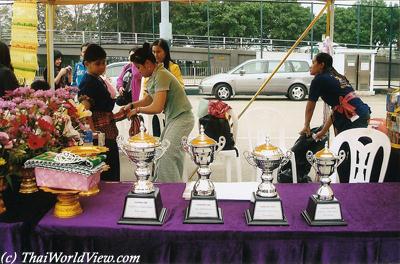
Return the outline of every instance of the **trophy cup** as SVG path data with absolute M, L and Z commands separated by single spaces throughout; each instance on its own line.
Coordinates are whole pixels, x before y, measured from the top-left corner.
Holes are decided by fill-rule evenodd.
M 131 191 L 127 195 L 125 201 L 124 208 L 122 216 L 117 224 L 155 225 L 163 225 L 165 218 L 167 209 L 163 207 L 162 200 L 160 195 L 159 188 L 155 187 L 149 179 L 153 162 L 160 158 L 164 153 L 171 143 L 167 141 L 160 142 L 158 138 L 153 137 L 144 132 L 144 126 L 142 121 L 140 127 L 140 132 L 130 138 L 125 142 L 120 136 L 118 139 L 118 143 L 126 156 L 136 165 L 135 172 L 137 180 L 134 184 Z
M 286 218 L 283 212 L 281 200 L 272 182 L 273 178 L 273 171 L 288 162 L 293 152 L 289 151 L 284 155 L 280 149 L 270 143 L 269 137 L 266 137 L 266 143 L 256 147 L 253 152 L 244 151 L 244 155 L 249 164 L 262 170 L 261 178 L 262 182 L 259 184 L 257 192 L 253 192 L 253 197 L 250 208 L 246 210 L 245 214 L 247 225 L 288 225 Z
M 213 162 L 215 154 L 221 150 L 222 150 L 225 144 L 225 138 L 221 136 L 219 139 L 218 143 L 214 140 L 206 135 L 205 135 L 203 126 L 201 124 L 200 131 L 200 135 L 193 139 L 188 144 L 186 136 L 182 138 L 182 146 L 185 152 L 189 153 L 192 159 L 198 166 L 197 173 L 199 177 L 192 190 L 189 207 L 186 209 L 184 223 L 223 223 L 222 209 L 218 207 L 214 185 L 210 179 L 211 170 L 210 170 L 209 165 Z
M 325 148 L 321 150 L 314 155 L 311 151 L 308 151 L 306 155 L 308 162 L 313 166 L 317 173 L 317 177 L 320 179 L 321 185 L 315 194 L 310 197 L 308 202 L 307 209 L 302 212 L 302 215 L 309 225 L 314 226 L 346 225 L 346 223 L 342 217 L 341 209 L 339 201 L 334 196 L 332 188 L 330 186 L 331 179 L 329 177 L 334 171 L 343 161 L 345 158 L 345 151 L 342 149 L 336 157 L 328 148 L 327 141 L 325 144 Z

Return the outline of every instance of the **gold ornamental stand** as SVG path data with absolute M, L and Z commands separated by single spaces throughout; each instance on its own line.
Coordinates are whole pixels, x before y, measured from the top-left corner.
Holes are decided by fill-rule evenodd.
M 25 194 L 29 194 L 37 192 L 38 190 L 34 173 L 34 169 L 32 168 L 27 168 L 29 169 L 22 168 L 21 171 L 21 175 L 22 181 L 21 183 L 19 192 Z
M 59 218 L 71 218 L 76 216 L 82 213 L 83 211 L 79 201 L 79 195 L 80 191 L 74 190 L 67 190 L 52 188 L 44 187 L 40 187 L 43 191 L 52 193 L 57 195 L 57 202 L 54 209 L 54 216 L 58 217 Z

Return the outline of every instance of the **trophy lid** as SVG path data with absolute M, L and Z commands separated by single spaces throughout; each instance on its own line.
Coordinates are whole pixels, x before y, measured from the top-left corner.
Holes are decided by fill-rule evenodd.
M 328 147 L 328 142 L 325 142 L 325 147 L 319 151 L 315 154 L 315 158 L 320 159 L 328 160 L 335 159 L 335 157 L 334 153 L 331 152 Z
M 199 147 L 204 147 L 216 145 L 217 143 L 215 140 L 209 137 L 204 133 L 204 128 L 202 124 L 200 127 L 200 133 L 196 138 L 192 139 L 190 143 L 192 146 Z
M 145 132 L 145 128 L 143 123 L 141 120 L 140 125 L 140 132 L 137 134 L 129 138 L 128 141 L 130 144 L 137 145 L 141 147 L 153 147 L 157 145 L 158 145 L 158 140 L 154 137 L 150 135 Z
M 275 146 L 270 143 L 270 139 L 267 135 L 266 139 L 266 143 L 258 146 L 254 149 L 253 154 L 257 156 L 268 158 L 282 156 L 282 152 L 279 148 Z

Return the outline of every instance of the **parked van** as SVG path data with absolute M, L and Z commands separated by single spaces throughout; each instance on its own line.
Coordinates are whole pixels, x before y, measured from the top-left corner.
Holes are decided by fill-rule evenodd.
M 223 73 L 204 78 L 199 85 L 200 94 L 213 95 L 218 99 L 223 100 L 227 100 L 236 95 L 254 95 L 263 83 L 279 63 L 279 60 L 254 59 L 244 62 L 227 73 Z M 310 62 L 305 60 L 297 59 L 293 59 L 285 62 L 264 89 L 261 94 L 266 95 L 284 95 L 293 100 L 303 100 L 307 96 L 311 82 L 313 78 L 309 73 Z

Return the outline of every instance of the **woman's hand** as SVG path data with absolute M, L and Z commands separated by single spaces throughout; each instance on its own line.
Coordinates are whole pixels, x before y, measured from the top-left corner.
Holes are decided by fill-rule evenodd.
M 128 104 L 122 107 L 123 111 L 127 112 L 132 109 L 133 103 L 128 103 Z
M 138 108 L 133 109 L 127 113 L 127 118 L 130 119 L 134 116 L 138 114 L 139 112 L 139 108 L 140 110 L 139 106 Z
M 301 135 L 303 135 L 310 136 L 311 134 L 310 126 L 304 126 L 304 128 L 298 133 Z
M 323 140 L 321 139 L 326 135 L 327 131 L 321 130 L 322 131 L 317 132 L 314 137 L 314 140 L 317 141 Z

